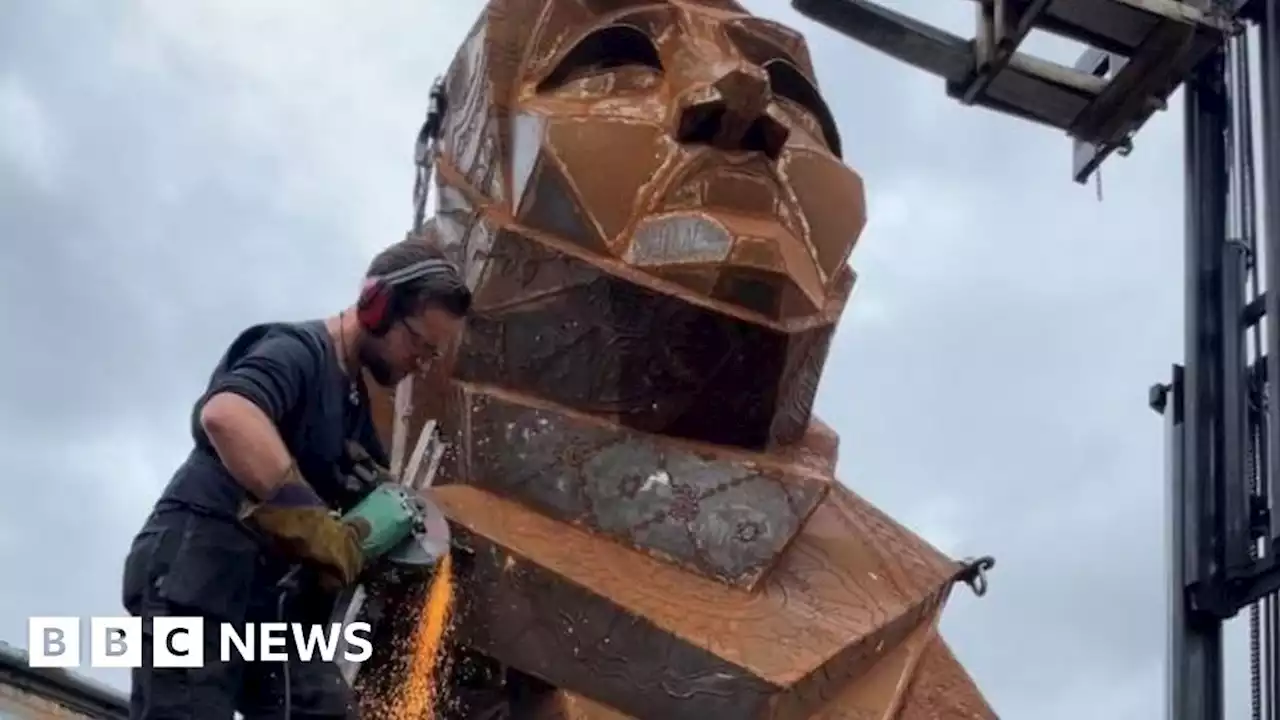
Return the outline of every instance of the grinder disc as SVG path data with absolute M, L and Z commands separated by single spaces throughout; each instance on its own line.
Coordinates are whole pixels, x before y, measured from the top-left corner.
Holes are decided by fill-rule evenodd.
M 417 510 L 421 523 L 411 536 L 388 552 L 385 557 L 390 561 L 398 564 L 414 566 L 428 566 L 436 564 L 451 548 L 451 533 L 446 519 L 435 504 L 415 494 L 408 494 L 408 498 Z

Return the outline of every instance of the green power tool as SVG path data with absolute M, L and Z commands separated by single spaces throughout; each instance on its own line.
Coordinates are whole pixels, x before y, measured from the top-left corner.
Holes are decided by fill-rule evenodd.
M 361 548 L 366 566 L 383 559 L 400 566 L 427 567 L 435 565 L 451 548 L 451 535 L 448 523 L 438 508 L 419 494 L 418 489 L 431 485 L 443 451 L 432 422 L 424 430 L 415 454 L 417 459 L 427 456 L 427 468 L 421 468 L 422 462 L 414 462 L 410 472 L 406 473 L 407 486 L 378 465 L 358 444 L 348 443 L 348 459 L 352 462 L 348 477 L 350 489 L 364 488 L 364 497 L 342 517 L 343 521 L 361 529 Z M 279 581 L 279 588 L 295 590 L 302 565 L 296 565 Z
M 362 547 L 366 564 L 382 557 L 397 564 L 418 566 L 435 564 L 450 548 L 449 526 L 439 509 L 420 495 L 418 490 L 431 484 L 443 450 L 433 422 L 429 422 L 423 429 L 410 466 L 399 479 L 377 464 L 361 446 L 355 443 L 348 443 L 347 455 L 351 463 L 349 479 L 366 493 L 360 502 L 343 516 L 343 520 L 364 528 Z
M 343 521 L 369 529 L 362 539 L 362 548 L 366 563 L 382 558 L 401 565 L 426 566 L 435 564 L 450 548 L 450 531 L 446 520 L 436 506 L 404 486 L 396 483 L 385 482 L 375 488 L 359 503 L 343 517 Z
M 451 542 L 449 526 L 442 513 L 434 504 L 402 485 L 392 482 L 385 482 L 376 487 L 343 517 L 342 521 L 364 529 L 361 547 L 366 565 L 384 559 L 401 566 L 428 567 L 435 565 L 450 550 Z M 297 564 L 279 581 L 278 587 L 288 591 L 297 589 L 297 579 L 304 566 Z

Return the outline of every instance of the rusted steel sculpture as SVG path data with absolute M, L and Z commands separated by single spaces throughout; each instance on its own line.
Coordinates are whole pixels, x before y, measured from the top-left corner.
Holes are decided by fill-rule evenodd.
M 886 718 L 988 718 L 995 717 L 937 632 L 939 613 L 963 569 L 833 479 L 838 437 L 811 414 L 830 340 L 856 277 L 846 262 L 865 221 L 862 179 L 843 164 L 837 126 L 818 89 L 804 39 L 786 27 L 752 16 L 730 0 L 491 0 L 451 66 L 438 172 L 438 210 L 426 229 L 461 263 L 475 292 L 477 316 L 443 376 L 419 388 L 412 427 L 435 417 L 452 445 L 432 493 L 468 550 L 455 560 L 460 610 L 450 640 L 450 684 L 501 686 L 512 717 L 717 719 Z M 491 698 L 452 713 L 478 718 Z M 392 410 L 384 397 L 379 412 L 388 438 Z

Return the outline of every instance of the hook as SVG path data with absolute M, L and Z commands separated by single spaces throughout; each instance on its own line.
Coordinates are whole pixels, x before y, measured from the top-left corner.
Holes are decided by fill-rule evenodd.
M 968 558 L 961 562 L 963 567 L 957 578 L 967 584 L 978 598 L 986 594 L 988 587 L 986 572 L 991 570 L 995 564 L 993 556 L 984 556 L 978 559 Z

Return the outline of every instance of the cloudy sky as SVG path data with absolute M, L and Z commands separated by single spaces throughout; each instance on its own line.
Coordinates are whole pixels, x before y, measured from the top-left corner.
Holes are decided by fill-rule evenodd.
M 8 477 L 0 491 L 0 639 L 24 646 L 27 616 L 118 614 L 119 567 L 129 540 L 188 445 L 188 411 L 216 358 L 239 328 L 264 319 L 320 317 L 348 303 L 370 253 L 400 237 L 410 217 L 411 149 L 430 81 L 445 65 L 481 5 L 478 1 L 381 0 L 356 11 L 354 3 L 289 0 L 0 0 L 0 327 L 11 348 L 0 361 L 0 459 Z M 946 617 L 944 632 L 1004 718 L 1138 720 L 1162 716 L 1162 426 L 1144 396 L 1181 354 L 1181 102 L 1147 126 L 1133 155 L 1105 168 L 1103 194 L 1070 182 L 1069 143 L 1061 134 L 951 103 L 939 83 L 796 17 L 783 0 L 754 0 L 750 8 L 804 30 L 851 162 L 867 179 L 870 221 L 853 261 L 862 276 L 828 365 L 818 410 L 842 434 L 842 480 L 954 556 L 993 554 L 999 562 L 985 599 L 958 590 Z M 970 3 L 904 0 L 891 4 L 968 35 Z M 1046 52 L 1069 60 L 1075 51 L 1046 43 Z

